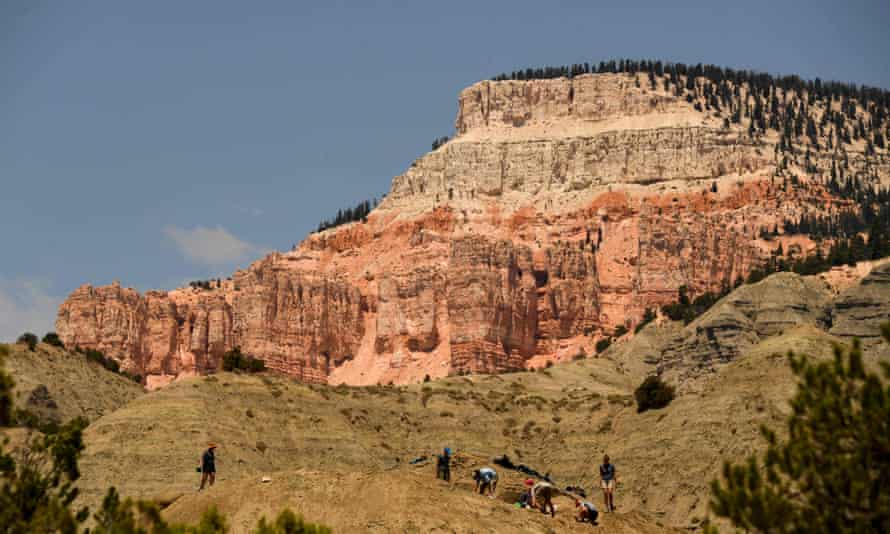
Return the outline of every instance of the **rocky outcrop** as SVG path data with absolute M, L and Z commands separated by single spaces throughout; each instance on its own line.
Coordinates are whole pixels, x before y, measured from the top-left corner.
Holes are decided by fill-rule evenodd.
M 531 195 L 588 191 L 593 187 L 627 183 L 644 185 L 671 180 L 700 180 L 716 178 L 731 172 L 748 172 L 767 166 L 769 161 L 752 143 L 734 134 L 716 129 L 697 127 L 610 131 L 585 137 L 523 141 L 488 139 L 482 142 L 452 142 L 418 160 L 406 173 L 395 178 L 385 206 L 402 207 L 408 204 L 434 206 L 457 200 L 473 200 L 513 193 Z
M 565 122 L 574 120 L 585 121 L 600 121 L 612 118 L 643 115 L 687 108 L 679 99 L 671 94 L 645 90 L 638 85 L 635 78 L 619 74 L 580 75 L 572 79 L 563 78 L 525 81 L 486 81 L 480 82 L 462 91 L 459 97 L 459 110 L 455 125 L 457 132 L 463 134 L 474 128 L 504 126 L 518 127 L 547 120 Z
M 845 338 L 859 337 L 866 347 L 879 343 L 881 338 L 880 326 L 883 322 L 890 321 L 890 263 L 885 263 L 876 267 L 864 278 L 860 284 L 852 287 L 841 293 L 832 306 L 831 313 L 832 326 L 830 333 Z
M 685 388 L 695 385 L 691 379 L 717 372 L 722 364 L 728 363 L 765 338 L 779 334 L 796 326 L 809 325 L 816 327 L 826 326 L 832 295 L 828 284 L 815 277 L 804 277 L 791 273 L 778 273 L 756 284 L 742 286 L 727 296 L 669 340 L 662 349 L 657 372 Z
M 556 80 L 481 82 L 461 92 L 454 139 L 421 158 L 393 180 L 390 193 L 366 220 L 311 235 L 291 252 L 270 254 L 216 287 L 139 293 L 116 285 L 76 289 L 58 311 L 57 330 L 66 344 L 98 349 L 120 360 L 126 370 L 146 375 L 149 385 L 160 385 L 177 376 L 216 370 L 222 354 L 234 346 L 265 361 L 268 367 L 306 381 L 359 384 L 409 382 L 463 372 L 499 372 L 571 358 L 620 326 L 633 326 L 646 309 L 672 302 L 683 284 L 694 294 L 730 286 L 780 247 L 803 256 L 816 246 L 805 236 L 783 236 L 769 242 L 757 238 L 760 231 L 792 218 L 835 210 L 844 205 L 815 181 L 777 179 L 773 140 L 757 137 L 660 89 L 626 75 L 603 74 Z M 741 303 L 695 327 L 664 359 L 663 368 L 680 370 L 734 357 L 724 346 L 743 344 L 813 310 L 750 308 Z
M 225 288 L 179 290 L 171 292 L 151 291 L 142 296 L 131 289 L 123 289 L 117 284 L 107 287 L 94 288 L 87 285 L 77 289 L 61 306 L 57 322 L 59 335 L 67 345 L 98 349 L 120 360 L 124 369 L 148 377 L 148 385 L 160 385 L 177 375 L 201 373 L 218 369 L 224 352 L 236 346 L 265 360 L 267 367 L 310 382 L 324 382 L 331 367 L 354 354 L 363 333 L 361 296 L 355 288 L 341 280 L 289 270 L 280 255 L 272 255 L 253 265 L 249 270 L 238 272 Z

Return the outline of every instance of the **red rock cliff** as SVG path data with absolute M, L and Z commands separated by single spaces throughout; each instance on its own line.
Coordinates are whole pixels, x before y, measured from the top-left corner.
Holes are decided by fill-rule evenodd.
M 835 210 L 844 203 L 827 195 L 819 184 L 804 181 L 795 185 L 775 176 L 774 138 L 752 138 L 667 92 L 646 89 L 627 75 L 601 74 L 559 80 L 482 82 L 461 92 L 455 139 L 414 162 L 404 174 L 394 178 L 389 196 L 363 223 L 355 223 L 311 235 L 294 251 L 270 254 L 215 288 L 139 293 L 119 286 L 77 288 L 59 309 L 57 331 L 67 345 L 97 348 L 120 360 L 126 369 L 146 375 L 152 387 L 183 375 L 217 369 L 222 353 L 235 346 L 266 361 L 267 366 L 307 381 L 360 384 L 414 381 L 466 371 L 500 372 L 573 356 L 620 325 L 633 326 L 646 309 L 673 301 L 681 284 L 697 293 L 731 284 L 774 251 L 778 243 L 758 240 L 758 231 L 800 214 Z M 806 253 L 813 245 L 806 237 L 782 238 L 784 248 Z

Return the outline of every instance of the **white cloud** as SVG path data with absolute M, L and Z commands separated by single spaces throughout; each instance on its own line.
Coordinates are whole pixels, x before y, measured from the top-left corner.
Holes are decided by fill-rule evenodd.
M 241 240 L 230 233 L 220 226 L 213 228 L 207 228 L 200 226 L 190 229 L 184 229 L 173 226 L 168 226 L 163 229 L 165 235 L 172 239 L 185 258 L 195 263 L 206 265 L 221 265 L 245 260 L 262 252 L 260 247 Z
M 38 279 L 22 278 L 10 280 L 0 277 L 0 341 L 12 342 L 20 335 L 26 331 L 31 332 L 41 337 L 44 333 L 54 330 L 54 326 L 57 310 L 63 299 L 49 294 L 46 289 L 46 284 Z

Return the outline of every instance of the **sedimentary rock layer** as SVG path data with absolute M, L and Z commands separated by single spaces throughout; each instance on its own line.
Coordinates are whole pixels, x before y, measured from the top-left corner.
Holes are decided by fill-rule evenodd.
M 604 74 L 557 80 L 481 82 L 460 93 L 456 138 L 414 162 L 406 172 L 393 179 L 391 192 L 366 220 L 308 236 L 295 250 L 269 255 L 210 289 L 138 292 L 118 285 L 77 288 L 60 308 L 56 327 L 66 345 L 101 349 L 157 386 L 177 376 L 218 369 L 222 353 L 234 347 L 265 361 L 268 367 L 307 381 L 361 384 L 414 381 L 467 371 L 500 372 L 592 352 L 593 343 L 622 326 L 632 327 L 646 310 L 673 301 L 682 284 L 695 294 L 731 285 L 782 246 L 784 254 L 806 255 L 815 245 L 805 236 L 781 236 L 769 242 L 758 238 L 759 232 L 801 215 L 840 210 L 845 203 L 828 195 L 819 183 L 777 177 L 773 139 L 755 138 L 663 90 L 651 90 L 629 76 Z

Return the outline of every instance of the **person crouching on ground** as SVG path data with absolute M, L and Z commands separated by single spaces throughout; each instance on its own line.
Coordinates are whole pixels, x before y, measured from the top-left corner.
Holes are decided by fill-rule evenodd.
M 494 494 L 498 479 L 497 473 L 493 468 L 487 467 L 474 470 L 473 476 L 476 486 L 475 490 L 481 494 L 485 494 L 486 489 L 490 498 L 494 498 Z
M 451 449 L 446 447 L 444 450 L 442 455 L 437 455 L 437 478 L 447 481 L 450 481 L 450 465 Z
M 202 476 L 199 491 L 204 490 L 205 484 L 209 482 L 208 486 L 212 486 L 215 481 L 215 450 L 217 445 L 209 442 L 207 450 L 202 454 L 201 461 L 201 468 Z
M 552 502 L 553 494 L 555 489 L 553 485 L 543 480 L 533 484 L 530 491 L 531 507 L 539 509 L 543 513 L 547 513 L 548 509 L 552 517 L 555 517 L 555 509 Z M 531 480 L 530 479 L 526 481 L 527 485 Z
M 614 512 L 615 508 L 613 494 L 617 478 L 616 470 L 614 465 L 610 463 L 610 459 L 608 455 L 604 455 L 603 463 L 600 467 L 601 482 L 601 486 L 604 496 L 605 512 Z
M 588 521 L 592 524 L 596 523 L 598 515 L 598 512 L 595 507 L 591 502 L 577 498 L 576 497 L 575 502 L 577 513 L 576 520 L 580 522 Z

